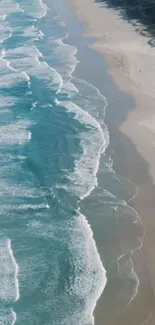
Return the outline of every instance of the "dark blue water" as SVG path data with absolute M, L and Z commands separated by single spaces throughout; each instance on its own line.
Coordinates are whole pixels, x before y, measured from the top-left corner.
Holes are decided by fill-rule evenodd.
M 107 104 L 106 98 L 96 88 L 85 81 L 71 76 L 78 63 L 77 57 L 77 48 L 66 43 L 68 36 L 67 24 L 59 14 L 59 9 L 52 10 L 39 0 L 26 0 L 16 1 L 6 0 L 0 2 L 0 180 L 0 312 L 0 322 L 7 325 L 14 324 L 66 324 L 88 325 L 93 323 L 93 313 L 97 300 L 100 296 L 106 283 L 105 271 L 96 247 L 92 232 L 86 218 L 80 211 L 80 202 L 87 198 L 98 185 L 97 174 L 100 160 L 109 142 L 109 135 L 104 121 L 105 111 Z M 107 191 L 105 196 L 117 210 L 119 200 L 113 200 L 114 196 Z M 115 176 L 111 164 L 105 157 L 104 164 L 111 176 Z M 130 272 L 134 280 L 136 290 L 138 281 L 134 272 Z M 127 203 L 121 201 L 123 208 Z M 121 255 L 119 250 L 117 258 Z

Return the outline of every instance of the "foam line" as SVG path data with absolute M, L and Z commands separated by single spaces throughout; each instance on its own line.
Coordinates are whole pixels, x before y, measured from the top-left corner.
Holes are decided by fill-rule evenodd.
M 16 290 L 16 294 L 15 301 L 17 301 L 18 300 L 20 296 L 19 291 L 18 275 L 19 268 L 18 270 L 18 265 L 14 257 L 13 252 L 11 246 L 11 241 L 12 240 L 8 239 L 8 247 L 10 254 L 12 262 L 14 266 L 14 271 L 15 269 L 14 274 L 15 272 L 14 277 Z

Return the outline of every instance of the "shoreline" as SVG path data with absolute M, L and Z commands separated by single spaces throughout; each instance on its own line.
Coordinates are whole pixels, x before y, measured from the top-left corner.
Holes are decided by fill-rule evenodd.
M 155 242 L 153 230 L 155 227 L 154 223 L 155 171 L 154 154 L 153 150 L 154 146 L 154 131 L 153 117 L 154 101 L 155 97 L 154 86 L 151 82 L 155 73 L 155 68 L 153 64 L 153 56 L 155 50 L 148 45 L 148 39 L 136 33 L 134 26 L 119 17 L 119 13 L 112 9 L 101 8 L 99 4 L 94 4 L 91 0 L 77 1 L 66 0 L 67 1 L 79 20 L 83 22 L 87 32 L 85 36 L 89 38 L 94 38 L 97 40 L 89 47 L 103 55 L 108 66 L 108 72 L 112 77 L 119 88 L 133 99 L 132 109 L 125 108 L 125 114 L 122 108 L 116 108 L 119 103 L 111 103 L 106 113 L 106 122 L 111 137 L 109 146 L 107 151 L 114 161 L 114 170 L 119 174 L 129 179 L 138 187 L 139 193 L 136 197 L 130 200 L 130 205 L 138 212 L 145 230 L 145 235 L 142 249 L 135 250 L 132 256 L 135 270 L 140 281 L 138 293 L 129 306 L 122 309 L 118 308 L 109 315 L 110 307 L 106 314 L 103 307 L 105 302 L 103 293 L 99 299 L 94 313 L 95 319 L 95 324 L 100 325 L 104 323 L 110 325 L 130 324 L 135 325 L 139 325 L 145 323 L 152 325 L 155 318 L 154 311 L 155 294 L 154 275 L 155 268 L 154 255 L 154 251 Z M 102 261 L 104 257 L 102 251 L 98 244 L 94 235 L 95 239 Z M 119 50 L 117 43 L 121 39 L 122 41 Z M 105 37 L 102 36 L 104 28 L 106 29 Z M 149 76 L 146 75 L 149 70 Z
M 153 80 L 155 73 L 154 57 L 155 53 L 155 48 L 152 48 L 148 43 L 151 37 L 143 36 L 136 32 L 136 26 L 133 25 L 120 17 L 119 13 L 102 5 L 102 8 L 99 3 L 95 3 L 91 0 L 67 0 L 68 5 L 75 13 L 77 17 L 84 25 L 86 32 L 84 36 L 96 40 L 88 46 L 102 55 L 106 61 L 108 69 L 108 72 L 112 77 L 117 87 L 134 99 L 135 109 L 130 110 L 129 115 L 127 120 L 136 118 L 137 125 L 144 141 L 146 137 L 150 143 L 152 140 L 152 134 L 155 134 L 154 125 L 155 127 L 155 113 L 154 116 L 154 124 L 153 126 L 152 115 L 154 113 L 155 87 Z M 144 159 L 150 166 L 150 173 L 155 185 L 155 175 L 154 166 L 151 165 L 151 157 L 147 157 L 139 144 L 139 140 L 137 136 L 133 136 L 131 131 L 126 124 L 128 121 L 122 121 L 125 123 L 121 123 L 120 131 L 128 136 Z M 147 107 L 147 111 L 144 110 L 144 104 L 149 102 L 149 107 Z M 133 46 L 133 50 L 127 50 Z M 104 28 L 107 29 L 104 35 Z M 126 35 L 130 36 L 127 39 Z M 147 74 L 149 71 L 149 77 Z M 116 33 L 116 28 L 118 29 Z

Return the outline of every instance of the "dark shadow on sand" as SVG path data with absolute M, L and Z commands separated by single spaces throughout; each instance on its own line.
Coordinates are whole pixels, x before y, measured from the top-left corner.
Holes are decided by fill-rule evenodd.
M 153 47 L 155 46 L 155 1 L 153 0 L 94 0 L 94 2 L 103 4 L 107 6 L 109 8 L 113 8 L 118 11 L 119 11 L 120 16 L 124 19 L 129 21 L 130 22 L 135 26 L 137 26 L 137 32 L 144 36 L 149 34 L 151 39 L 147 42 Z M 139 25 L 143 23 L 143 27 Z

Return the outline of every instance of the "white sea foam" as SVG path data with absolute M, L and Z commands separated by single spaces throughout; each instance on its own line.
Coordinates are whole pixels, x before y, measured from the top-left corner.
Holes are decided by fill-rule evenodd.
M 18 2 L 17 4 L 17 9 L 18 7 L 19 11 L 24 12 L 24 11 L 20 6 Z
M 44 224 L 39 220 L 39 217 L 42 217 L 42 215 L 40 215 L 39 214 L 38 219 L 33 220 L 27 223 L 27 231 L 33 235 L 33 236 L 43 238 L 47 240 L 48 239 L 55 239 L 55 235 L 56 229 L 54 225 L 50 224 Z M 60 232 L 61 230 L 62 222 L 61 224 L 57 223 L 57 230 L 58 228 Z M 66 226 L 64 225 L 63 225 L 64 227 Z
M 0 22 L 4 22 L 7 16 L 6 14 L 2 14 L 1 16 L 0 14 Z
M 11 28 L 6 25 L 7 26 L 0 25 L 0 43 L 2 43 L 6 40 L 12 36 L 12 32 Z
M 86 111 L 82 109 L 77 105 L 70 101 L 61 102 L 56 100 L 56 104 L 64 107 L 71 113 L 73 113 L 75 119 L 76 119 L 86 127 L 86 131 L 82 132 L 79 137 L 82 150 L 83 151 L 80 157 L 76 159 L 73 173 L 69 174 L 68 178 L 70 181 L 69 191 L 74 192 L 81 199 L 83 199 L 90 194 L 90 193 L 97 184 L 97 173 L 99 166 L 101 153 L 105 150 L 109 143 L 109 134 L 103 120 L 100 119 L 99 114 L 96 107 L 92 107 L 91 89 L 87 101 Z M 83 298 L 85 302 L 84 315 L 81 316 L 82 312 L 81 310 L 79 317 L 77 312 L 73 316 L 74 321 L 80 324 L 87 323 L 93 323 L 94 321 L 93 314 L 95 307 L 97 301 L 105 287 L 107 279 L 106 278 L 106 273 L 99 256 L 91 230 L 84 216 L 79 213 L 79 217 L 80 221 L 79 226 L 79 237 L 78 242 L 76 242 L 77 236 L 73 235 L 72 251 L 73 252 L 76 265 L 75 270 L 76 277 L 75 278 L 70 289 L 79 297 Z M 100 98 L 100 109 L 102 106 L 102 116 L 104 115 L 107 104 L 106 98 L 99 93 L 98 89 L 92 86 L 93 90 L 93 96 L 95 92 L 94 100 Z M 69 81 L 71 85 L 71 74 L 75 67 L 70 72 L 70 77 Z M 92 246 L 94 252 L 90 251 Z M 73 247 L 77 247 L 75 252 Z M 82 323 L 78 321 L 82 318 Z M 83 234 L 84 230 L 88 230 Z
M 63 82 L 62 78 L 58 72 L 54 69 L 51 67 L 44 61 L 43 62 L 39 61 L 39 58 L 42 57 L 42 53 L 38 50 L 36 46 L 24 46 L 12 50 L 8 50 L 4 55 L 7 60 L 10 60 L 11 66 L 18 71 L 19 71 L 23 74 L 27 73 L 28 75 L 33 76 L 41 80 L 44 80 L 47 84 L 47 88 L 52 87 L 52 89 L 55 89 L 57 93 L 59 92 L 62 86 Z M 22 72 L 24 70 L 27 72 Z
M 58 324 L 66 324 L 66 319 L 68 324 L 72 324 L 76 323 L 81 325 L 86 324 L 93 324 L 93 312 L 97 301 L 105 287 L 107 279 L 106 278 L 106 272 L 102 264 L 98 253 L 90 226 L 84 216 L 77 211 L 76 216 L 68 220 L 62 220 L 51 223 L 42 222 L 42 214 L 38 215 L 38 218 L 29 221 L 27 225 L 27 232 L 38 238 L 43 238 L 46 240 L 55 241 L 61 244 L 69 250 L 69 260 L 70 266 L 73 272 L 69 272 L 69 278 L 67 277 L 67 285 L 63 291 L 60 299 L 61 299 L 60 307 L 63 308 L 63 301 L 66 297 L 66 291 L 69 299 L 68 304 L 71 299 L 76 299 L 77 303 L 73 310 L 69 303 L 67 314 L 64 314 L 63 320 L 59 319 Z M 58 264 L 58 286 L 59 284 L 59 279 L 61 270 Z M 57 286 L 56 278 L 53 284 Z M 50 281 L 47 287 L 51 286 Z
M 73 80 L 83 98 L 86 100 L 86 104 L 84 105 L 84 109 L 88 109 L 90 113 L 96 120 L 100 122 L 101 127 L 104 128 L 104 123 L 101 117 L 105 115 L 105 110 L 107 106 L 106 98 L 102 95 L 100 93 L 97 88 L 96 88 L 83 80 L 77 78 L 73 78 Z M 143 239 L 145 232 L 140 219 L 137 213 L 133 208 L 129 207 L 127 203 L 128 203 L 137 196 L 138 190 L 136 186 L 129 180 L 118 176 L 113 169 L 113 162 L 111 158 L 108 162 L 107 168 L 110 172 L 114 174 L 119 184 L 123 182 L 124 187 L 124 182 L 129 183 L 125 185 L 128 186 L 127 191 L 129 192 L 130 198 L 127 202 L 122 201 L 114 208 L 116 213 L 120 205 L 128 207 L 129 209 L 133 211 L 132 222 L 136 224 L 141 227 L 141 236 L 136 239 L 135 248 L 131 251 L 130 244 L 125 253 L 118 257 L 117 262 L 119 267 L 120 260 L 128 253 L 132 254 L 136 250 L 141 248 L 143 244 Z M 132 283 L 131 297 L 129 294 L 127 305 L 128 303 L 129 305 L 136 296 L 138 292 L 139 284 L 139 280 L 137 275 L 134 270 L 134 266 L 131 257 L 129 261 L 128 271 L 125 275 L 127 280 L 131 279 Z M 91 106 L 90 104 L 91 101 Z
M 36 105 L 37 107 L 38 102 L 37 101 L 33 103 L 32 104 L 31 110 L 35 109 Z
M 39 19 L 45 16 L 46 16 L 48 8 L 43 2 L 42 0 L 32 0 L 34 1 L 29 0 L 25 0 L 20 3 L 20 8 L 24 11 L 26 15 L 32 17 L 36 19 Z
M 8 49 L 6 53 L 5 51 L 5 56 L 7 56 L 7 57 L 12 59 L 12 61 L 16 59 L 27 58 L 33 58 L 33 57 L 37 58 L 42 57 L 42 53 L 40 52 L 36 46 L 32 45 L 25 45 L 23 46 L 17 47 L 13 49 Z
M 127 276 L 128 280 L 130 278 L 133 283 L 134 281 L 134 286 L 132 290 L 132 294 L 128 303 L 128 305 L 130 305 L 132 301 L 133 301 L 136 296 L 138 292 L 140 282 L 138 277 L 135 271 L 134 270 L 134 265 L 132 260 L 130 257 L 130 271 Z
M 0 7 L 0 16 L 6 15 L 5 16 L 10 14 L 15 13 L 20 11 L 20 9 L 18 5 L 15 1 L 11 0 L 2 0 L 0 3 L 1 4 Z
M 124 283 L 123 287 L 120 291 L 117 298 L 121 300 L 125 305 L 129 306 L 136 296 L 138 292 L 139 286 L 139 279 L 134 269 L 134 264 L 132 258 L 133 253 L 138 250 L 141 252 L 141 249 L 143 245 L 143 239 L 145 234 L 145 230 L 143 226 L 140 218 L 136 210 L 129 206 L 126 202 L 122 203 L 118 205 L 115 211 L 117 214 L 119 219 L 117 220 L 120 222 L 119 218 L 122 218 L 122 225 L 124 220 L 124 219 L 130 217 L 130 221 L 131 229 L 128 224 L 127 230 L 129 229 L 133 237 L 134 230 L 136 234 L 135 238 L 131 240 L 130 236 L 126 242 L 120 238 L 120 247 L 121 255 L 116 259 L 118 271 L 120 277 Z M 130 281 L 130 286 L 127 285 Z M 135 196 L 133 194 L 133 199 Z M 132 227 L 134 223 L 134 228 Z M 136 233 L 137 228 L 138 233 Z
M 5 239 L 7 240 L 0 240 L 0 288 L 1 286 L 0 295 L 0 301 L 5 302 L 13 302 L 19 299 L 19 289 L 17 276 L 18 274 L 18 266 L 14 258 L 13 253 L 11 247 L 11 243 L 10 239 Z
M 0 58 L 3 59 L 5 57 L 6 51 L 4 48 L 1 52 Z
M 32 134 L 29 130 L 28 133 L 28 140 L 31 140 Z
M 12 303 L 18 300 L 19 298 L 19 293 L 18 272 L 18 265 L 14 257 L 13 252 L 11 246 L 11 240 L 9 239 L 1 239 L 0 242 L 0 288 L 1 286 L 0 295 L 0 300 L 2 304 L 3 302 L 3 308 L 1 305 L 0 316 L 0 324 L 13 325 L 15 324 L 16 320 L 16 313 L 11 309 L 13 308 L 4 308 L 5 304 Z
M 12 317 L 12 324 L 10 325 L 14 325 L 17 319 L 16 313 L 12 310 L 11 309 Z
M 15 203 L 10 204 L 6 204 L 0 205 L 0 213 L 3 214 L 15 212 L 21 212 L 21 214 L 24 210 L 24 213 L 28 211 L 32 211 L 36 212 L 44 210 L 49 209 L 49 205 L 47 203 L 33 204 L 23 204 L 18 202 L 18 204 L 13 204 Z
M 88 110 L 91 115 L 98 121 L 104 130 L 104 124 L 102 118 L 105 114 L 105 110 L 107 105 L 106 98 L 102 95 L 100 93 L 97 88 L 96 88 L 83 80 L 77 78 L 73 78 L 73 81 L 78 88 L 80 94 L 82 94 L 82 98 L 85 99 L 86 103 L 84 106 L 84 109 Z M 130 198 L 128 198 L 127 203 L 124 201 L 121 201 L 121 205 L 128 207 L 129 209 L 133 211 L 134 216 L 132 217 L 133 221 L 130 221 L 141 227 L 141 237 L 136 238 L 135 247 L 132 251 L 130 245 L 128 245 L 127 251 L 123 254 L 117 259 L 118 267 L 120 267 L 119 263 L 122 258 L 128 253 L 132 254 L 136 250 L 141 248 L 143 244 L 143 239 L 145 232 L 140 219 L 136 211 L 129 207 L 128 203 L 137 196 L 138 190 L 136 186 L 129 180 L 124 178 L 117 175 L 113 169 L 113 163 L 112 159 L 110 159 L 107 166 L 108 170 L 117 178 L 118 184 L 122 184 L 126 188 Z M 135 273 L 132 258 L 130 258 L 128 262 L 128 272 L 125 272 L 124 277 L 126 276 L 126 281 L 131 280 L 131 291 L 128 296 L 126 301 L 127 301 L 128 306 L 136 296 L 138 292 L 139 286 L 139 280 L 137 274 Z M 118 205 L 114 208 L 116 213 L 118 209 Z
M 82 123 L 86 127 L 86 131 L 81 132 L 79 136 L 81 147 L 83 152 L 79 158 L 75 162 L 74 172 L 68 175 L 68 179 L 71 181 L 70 184 L 72 190 L 76 195 L 82 199 L 90 194 L 90 193 L 95 186 L 97 186 L 97 179 L 96 175 L 99 167 L 100 155 L 105 150 L 108 145 L 109 141 L 109 135 L 106 127 L 104 133 L 101 128 L 99 123 L 90 115 L 85 111 L 75 104 L 70 101 L 65 101 L 61 102 L 56 100 L 56 105 L 62 105 L 69 112 L 74 114 L 73 117 Z
M 16 321 L 16 313 L 11 309 L 13 308 L 9 308 L 1 307 L 0 312 L 0 324 L 3 325 L 14 325 Z
M 34 25 L 26 27 L 25 27 L 23 31 L 23 36 L 28 37 L 32 37 L 34 41 L 34 37 L 36 39 L 39 39 L 43 37 L 44 35 L 42 31 L 37 29 Z
M 81 123 L 90 128 L 97 129 L 99 129 L 102 134 L 102 130 L 98 122 L 86 111 L 85 111 L 77 105 L 71 101 L 59 101 L 56 99 L 55 101 L 56 105 L 59 105 L 64 107 L 69 113 L 73 113 L 73 117 L 79 121 Z
M 12 87 L 12 86 L 21 82 L 28 82 L 29 85 L 30 83 L 30 79 L 26 72 L 17 72 L 14 68 L 10 67 L 10 63 L 4 60 L 3 59 L 3 63 L 1 59 L 0 63 L 1 65 L 0 85 L 0 87 L 3 88 L 7 88 Z
M 19 298 L 19 291 L 18 276 L 18 264 L 17 264 L 15 259 L 13 253 L 11 246 L 11 241 L 9 238 L 7 242 L 8 244 L 8 248 L 10 253 L 10 257 L 13 265 L 14 267 L 14 275 L 15 287 L 16 295 L 15 300 L 16 302 Z
M 100 124 L 102 128 L 102 120 L 105 115 L 108 104 L 106 97 L 102 94 L 100 93 L 99 89 L 92 85 L 86 81 L 79 78 L 74 77 L 73 76 L 72 81 L 78 89 L 80 94 L 81 95 L 82 95 L 83 100 L 84 110 L 88 110 L 90 115 L 93 116 Z
M 14 205 L 13 210 L 18 210 L 16 211 L 20 210 L 22 211 L 30 209 L 28 210 L 32 210 L 37 211 L 44 209 L 48 209 L 50 208 L 48 204 L 46 203 L 42 203 L 38 204 L 25 204 L 19 205 L 15 207 Z
M 118 269 L 118 273 L 120 278 L 123 283 L 123 287 L 121 288 L 120 289 L 117 295 L 117 300 L 128 306 L 130 305 L 133 300 L 136 296 L 138 292 L 139 284 L 139 279 L 137 275 L 134 270 L 134 265 L 132 260 L 130 256 L 128 258 L 127 254 L 122 254 L 117 260 Z M 130 282 L 130 287 L 129 284 L 129 280 Z
M 0 174 L 1 179 L 0 196 L 5 198 L 5 197 L 9 198 L 9 196 L 13 198 L 38 198 L 40 199 L 45 196 L 44 195 L 43 191 L 38 190 L 38 189 L 34 187 L 33 188 L 31 183 L 25 181 L 25 183 L 24 184 L 16 182 L 12 183 L 5 180 L 4 175 L 7 176 L 9 176 L 13 174 L 13 172 L 18 172 L 18 167 L 16 167 L 17 163 L 12 166 L 13 165 L 7 165 L 3 167 L 1 167 Z
M 52 46 L 52 53 L 53 51 L 55 57 L 58 61 L 57 67 L 56 68 L 60 75 L 62 76 L 63 80 L 63 84 L 61 88 L 61 92 L 67 91 L 69 93 L 78 92 L 77 88 L 75 86 L 71 81 L 72 77 L 72 74 L 75 69 L 76 66 L 79 62 L 76 57 L 77 52 L 77 48 L 74 46 L 69 45 L 64 43 L 64 40 L 68 37 L 68 33 L 63 39 L 58 39 L 50 40 L 50 42 Z
M 6 108 L 10 107 L 16 103 L 17 99 L 16 97 L 10 96 L 1 96 L 0 101 L 0 109 L 5 108 Z
M 56 100 L 56 104 L 65 107 L 69 113 L 73 113 L 74 118 L 76 119 L 86 127 L 86 131 L 82 132 L 79 137 L 82 150 L 83 151 L 80 158 L 76 158 L 74 170 L 68 177 L 70 181 L 69 190 L 82 199 L 89 195 L 90 193 L 97 184 L 97 179 L 96 175 L 99 167 L 101 153 L 105 150 L 109 143 L 109 134 L 103 120 L 98 120 L 99 116 L 96 107 L 91 108 L 92 103 L 91 96 L 87 102 L 87 111 L 84 110 L 74 103 L 69 101 L 61 102 Z M 99 256 L 91 230 L 84 216 L 79 213 L 80 222 L 79 225 L 79 234 L 78 243 L 76 240 L 78 236 L 73 235 L 73 242 L 71 246 L 71 255 L 73 252 L 75 263 L 75 278 L 69 291 L 72 290 L 79 297 L 85 301 L 84 316 L 81 311 L 78 319 L 77 310 L 73 317 L 74 322 L 81 324 L 78 320 L 82 318 L 82 323 L 93 323 L 94 321 L 93 314 L 96 303 L 102 292 L 106 284 L 106 273 Z M 71 48 L 63 44 L 62 40 L 59 40 L 57 50 L 58 57 L 61 56 L 61 59 L 66 69 L 62 68 L 58 68 L 59 73 L 63 76 L 63 86 L 60 91 L 64 89 L 71 92 L 78 91 L 76 87 L 70 87 L 73 72 L 77 63 L 74 57 L 76 53 L 76 48 L 71 54 Z M 105 109 L 107 105 L 106 98 L 99 93 L 98 89 L 92 86 L 94 95 L 94 89 L 96 92 L 96 97 L 100 98 L 102 105 L 102 114 L 105 113 Z M 62 54 L 62 50 L 66 50 L 66 54 Z M 103 124 L 101 128 L 100 122 Z M 78 228 L 76 225 L 76 231 Z M 83 233 L 85 228 L 85 234 Z
M 29 132 L 28 127 L 32 126 L 30 121 L 19 121 L 11 124 L 5 125 L 0 126 L 0 145 L 13 145 L 17 144 L 21 145 L 29 141 Z
M 17 70 L 10 66 L 10 62 L 9 61 L 5 59 L 6 54 L 6 50 L 4 48 L 1 52 L 0 59 L 2 59 L 2 62 L 1 60 L 3 67 L 3 76 L 5 71 L 7 74 L 7 71 L 8 73 L 7 68 L 12 71 L 17 72 Z
M 30 83 L 30 79 L 26 72 L 25 71 L 19 72 L 17 70 L 10 66 L 10 62 L 9 61 L 5 59 L 6 51 L 4 50 L 2 51 L 1 52 L 0 61 L 1 69 L 0 82 L 0 86 L 5 88 L 10 87 L 19 82 L 24 82 L 24 81 L 28 82 L 28 84 Z
M 63 81 L 61 76 L 56 70 L 52 68 L 44 61 L 45 62 L 42 62 L 33 68 L 29 70 L 29 74 L 36 77 L 41 80 L 45 80 L 43 81 L 47 83 L 46 84 L 47 88 L 55 89 L 55 90 L 57 94 L 60 90 L 63 84 Z
M 42 53 L 35 47 L 37 46 L 30 46 L 32 45 L 26 46 L 27 45 L 19 47 L 18 47 L 14 49 L 6 50 L 8 51 L 3 54 L 3 59 L 5 56 L 7 63 L 8 61 L 11 65 L 12 69 L 14 69 L 14 71 L 21 71 L 19 72 L 27 71 L 27 72 L 31 69 L 35 67 L 36 65 L 40 65 L 39 58 L 42 57 Z M 29 76 L 28 79 L 29 81 Z
M 86 219 L 82 214 L 78 212 L 78 216 L 76 217 L 73 230 L 71 231 L 70 252 L 72 262 L 74 269 L 74 273 L 70 281 L 69 293 L 72 297 L 72 293 L 84 302 L 85 307 L 82 312 L 80 309 L 80 315 L 78 315 L 81 320 L 82 317 L 82 324 L 91 324 L 94 322 L 93 313 L 96 303 L 105 287 L 107 281 L 106 276 L 106 272 L 103 266 L 98 253 L 91 228 Z M 74 316 L 74 320 L 76 320 L 78 309 L 77 307 Z

